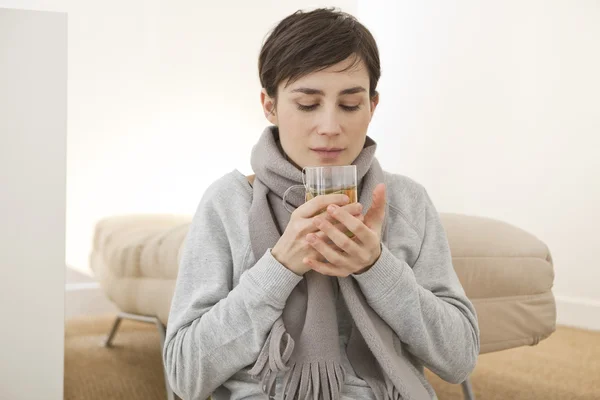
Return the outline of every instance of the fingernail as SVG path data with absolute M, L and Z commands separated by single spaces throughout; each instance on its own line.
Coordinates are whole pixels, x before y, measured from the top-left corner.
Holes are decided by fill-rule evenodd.
M 333 205 L 329 205 L 328 207 L 328 211 L 330 212 L 334 212 L 337 208 L 337 206 L 332 204 Z

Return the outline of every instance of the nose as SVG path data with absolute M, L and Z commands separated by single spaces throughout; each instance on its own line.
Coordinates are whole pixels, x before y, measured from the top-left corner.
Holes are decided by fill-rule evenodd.
M 321 135 L 327 135 L 332 136 L 341 134 L 341 125 L 339 120 L 339 116 L 336 113 L 335 109 L 329 109 L 323 111 L 320 117 L 318 122 L 317 133 Z

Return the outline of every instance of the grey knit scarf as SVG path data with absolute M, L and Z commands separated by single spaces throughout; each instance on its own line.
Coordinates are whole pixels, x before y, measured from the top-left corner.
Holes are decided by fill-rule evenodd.
M 250 374 L 259 379 L 264 393 L 279 400 L 311 399 L 318 400 L 338 400 L 345 380 L 345 372 L 340 364 L 339 337 L 335 303 L 336 279 L 341 293 L 353 319 L 352 329 L 347 347 L 347 356 L 357 375 L 371 386 L 377 400 L 392 399 L 431 399 L 429 394 L 415 373 L 415 369 L 401 352 L 397 353 L 394 347 L 394 332 L 367 303 L 353 277 L 336 278 L 309 271 L 289 296 L 282 315 L 274 324 Z M 267 127 L 252 152 L 251 164 L 256 176 L 253 186 L 253 198 L 249 218 L 251 244 L 255 257 L 260 257 L 279 240 L 290 219 L 290 213 L 282 202 L 283 195 L 289 187 L 302 183 L 302 172 L 287 160 L 279 144 L 279 134 L 276 127 Z M 364 147 L 353 164 L 357 166 L 359 189 L 359 200 L 365 211 L 370 207 L 372 194 L 376 185 L 384 181 L 383 171 L 375 157 L 376 143 L 368 137 Z M 299 207 L 304 201 L 304 191 L 289 191 L 286 200 L 294 207 Z M 280 393 L 275 393 L 275 380 L 279 373 L 283 374 L 283 385 Z M 386 238 L 384 224 L 383 243 Z

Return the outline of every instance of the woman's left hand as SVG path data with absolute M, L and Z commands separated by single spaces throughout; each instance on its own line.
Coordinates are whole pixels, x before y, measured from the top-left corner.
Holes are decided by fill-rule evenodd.
M 352 239 L 339 229 L 335 227 L 325 218 L 314 218 L 314 224 L 324 234 L 311 233 L 306 236 L 307 242 L 322 255 L 329 263 L 324 263 L 307 257 L 302 261 L 320 274 L 332 276 L 346 277 L 352 274 L 359 274 L 369 269 L 379 258 L 381 254 L 381 230 L 385 216 L 386 193 L 384 184 L 378 184 L 373 192 L 373 199 L 371 207 L 364 217 L 364 222 L 338 207 L 330 206 L 326 211 L 355 235 Z M 332 246 L 322 239 L 323 234 L 334 244 Z

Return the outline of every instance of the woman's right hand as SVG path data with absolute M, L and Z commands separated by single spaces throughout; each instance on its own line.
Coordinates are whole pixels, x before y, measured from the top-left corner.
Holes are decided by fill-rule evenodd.
M 301 261 L 306 257 L 317 259 L 323 258 L 306 240 L 306 234 L 317 232 L 318 230 L 313 223 L 313 218 L 319 214 L 323 219 L 326 215 L 329 221 L 333 224 L 339 223 L 326 213 L 321 215 L 321 212 L 327 208 L 331 204 L 335 204 L 345 209 L 351 214 L 355 216 L 362 216 L 362 205 L 359 203 L 348 204 L 349 199 L 346 195 L 340 194 L 332 194 L 328 195 L 320 195 L 308 201 L 296 209 L 291 215 L 290 221 L 281 237 L 271 251 L 272 256 L 279 262 L 296 274 L 301 276 L 312 269 Z M 340 223 L 340 229 L 345 229 Z

